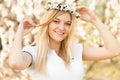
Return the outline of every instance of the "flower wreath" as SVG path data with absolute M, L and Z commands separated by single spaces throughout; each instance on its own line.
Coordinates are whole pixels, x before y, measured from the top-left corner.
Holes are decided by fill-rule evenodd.
M 77 18 L 81 16 L 80 15 L 78 12 L 77 13 L 75 7 L 71 5 L 66 4 L 64 3 L 55 2 L 51 3 L 47 3 L 49 4 L 45 7 L 47 10 L 54 9 L 62 11 L 66 11 L 76 16 Z

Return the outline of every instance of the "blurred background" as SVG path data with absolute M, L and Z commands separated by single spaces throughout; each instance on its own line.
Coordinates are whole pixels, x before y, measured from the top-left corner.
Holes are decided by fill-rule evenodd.
M 8 53 L 10 48 L 12 45 L 16 30 L 17 30 L 19 22 L 25 18 L 31 18 L 37 24 L 38 24 L 40 19 L 44 12 L 44 10 L 43 6 L 47 3 L 55 0 L 0 0 L 0 80 L 31 80 L 29 74 L 27 74 L 21 71 L 13 70 L 7 65 L 7 60 L 9 53 Z M 83 5 L 89 8 L 96 13 L 96 14 L 102 22 L 108 26 L 107 28 L 111 31 L 118 41 L 119 43 L 120 41 L 120 0 L 66 0 L 69 4 L 73 4 L 77 6 L 82 5 Z M 120 58 L 119 56 L 111 59 L 110 59 L 98 61 L 83 61 L 86 74 L 85 75 L 84 80 L 120 80 Z M 77 27 L 76 36 L 77 37 L 79 42 L 89 46 L 92 46 L 99 47 L 103 46 L 103 42 L 94 26 L 94 25 L 91 24 L 83 21 L 79 21 L 79 26 Z M 37 31 L 37 28 L 30 33 L 24 37 L 23 47 L 25 45 L 31 44 L 35 38 L 34 34 L 35 35 Z M 62 0 L 58 0 L 60 1 Z

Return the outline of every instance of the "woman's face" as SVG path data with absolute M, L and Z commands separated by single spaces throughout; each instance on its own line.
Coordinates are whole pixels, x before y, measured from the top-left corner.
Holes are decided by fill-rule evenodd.
M 68 35 L 70 28 L 72 19 L 71 21 L 71 15 L 68 13 L 64 13 L 66 14 L 63 14 L 54 19 L 49 25 L 48 32 L 51 40 L 54 41 L 60 42 L 65 39 Z

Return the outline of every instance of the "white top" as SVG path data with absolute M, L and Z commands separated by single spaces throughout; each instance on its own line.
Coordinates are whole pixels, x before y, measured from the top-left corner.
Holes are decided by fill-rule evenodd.
M 82 60 L 82 52 L 83 48 L 81 44 L 77 44 L 75 47 L 75 50 L 73 58 L 72 57 L 71 62 L 70 69 L 67 69 L 64 64 L 62 59 L 58 56 L 54 50 L 51 50 L 49 55 L 48 56 L 47 66 L 46 70 L 48 75 L 47 76 L 43 75 L 35 70 L 34 68 L 34 64 L 36 57 L 37 48 L 34 46 L 27 46 L 23 48 L 23 51 L 27 51 L 28 52 L 32 55 L 33 59 L 33 61 L 32 65 L 27 71 L 30 75 L 32 79 L 33 80 L 82 80 L 84 75 L 84 72 Z

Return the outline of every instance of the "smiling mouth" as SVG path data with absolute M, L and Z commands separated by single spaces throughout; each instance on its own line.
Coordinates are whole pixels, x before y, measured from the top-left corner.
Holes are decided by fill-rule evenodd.
M 55 33 L 59 35 L 63 35 L 64 33 L 63 32 L 59 32 L 55 31 Z

